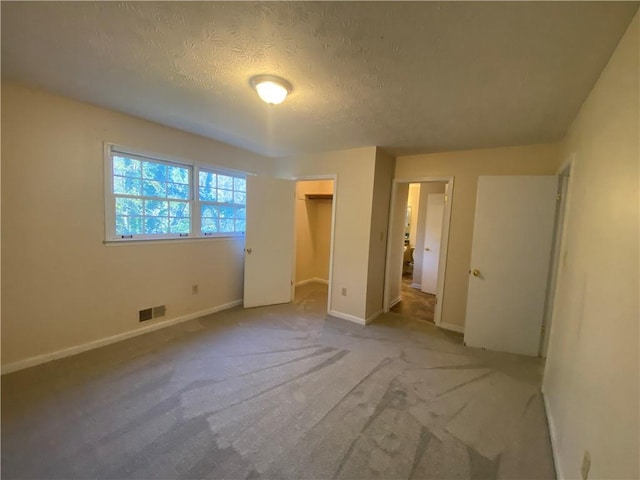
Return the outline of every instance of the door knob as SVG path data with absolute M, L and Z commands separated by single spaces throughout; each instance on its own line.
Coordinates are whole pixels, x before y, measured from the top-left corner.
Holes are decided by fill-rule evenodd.
M 245 251 L 248 252 L 246 253 L 250 255 L 252 252 L 252 248 L 246 248 Z
M 474 277 L 478 277 L 482 274 L 481 273 L 478 269 L 474 269 L 472 272 L 472 274 Z
M 427 248 L 426 246 L 425 251 L 431 251 L 431 250 L 428 246 Z

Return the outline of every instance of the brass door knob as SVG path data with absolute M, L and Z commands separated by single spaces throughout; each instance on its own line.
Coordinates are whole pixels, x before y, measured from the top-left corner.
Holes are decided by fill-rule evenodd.
M 482 274 L 481 273 L 478 269 L 474 269 L 472 272 L 472 274 L 474 277 L 478 277 Z
M 426 246 L 425 251 L 430 251 L 431 250 L 428 246 L 427 248 Z
M 247 248 L 246 251 L 247 254 L 251 254 L 252 252 L 252 248 Z

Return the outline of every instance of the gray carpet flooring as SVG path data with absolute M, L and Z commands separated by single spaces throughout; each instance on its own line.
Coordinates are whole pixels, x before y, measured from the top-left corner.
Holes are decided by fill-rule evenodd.
M 460 336 L 436 329 L 434 325 L 389 312 L 367 328 L 326 316 L 326 286 L 311 284 L 300 288 L 292 304 L 244 310 L 237 308 L 2 377 L 2 478 L 114 479 L 259 478 L 321 479 L 338 478 L 538 479 L 555 477 L 540 389 L 542 363 L 537 359 L 464 348 Z

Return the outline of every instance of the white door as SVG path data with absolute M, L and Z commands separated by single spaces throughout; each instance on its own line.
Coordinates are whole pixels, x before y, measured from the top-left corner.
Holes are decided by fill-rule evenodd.
M 422 272 L 421 291 L 435 295 L 437 291 L 437 284 L 442 228 L 444 213 L 444 194 L 427 194 L 424 246 Z
M 554 224 L 557 182 L 557 176 L 502 176 L 498 177 L 479 177 L 477 195 L 464 337 L 466 345 L 494 350 L 534 356 L 538 354 L 544 310 Z
M 294 214 L 295 182 L 291 181 L 259 176 L 247 176 L 245 260 L 244 277 L 244 295 L 243 304 L 245 308 L 291 302 L 292 292 L 293 259 L 294 245 Z

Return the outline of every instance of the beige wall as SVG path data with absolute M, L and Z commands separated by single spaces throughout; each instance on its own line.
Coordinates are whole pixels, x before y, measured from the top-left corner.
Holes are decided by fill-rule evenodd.
M 407 206 L 411 207 L 410 223 L 409 227 L 409 241 L 411 247 L 415 247 L 416 243 L 417 225 L 418 214 L 420 206 L 420 184 L 416 183 L 417 184 L 410 184 L 408 187 L 408 195 Z
M 445 275 L 442 322 L 463 327 L 466 310 L 469 262 L 470 263 L 477 181 L 479 175 L 534 175 L 555 174 L 560 161 L 559 145 L 555 144 L 499 148 L 399 157 L 396 162 L 395 178 L 430 177 L 441 177 L 454 176 L 454 189 L 452 197 L 452 210 L 447 267 Z
M 389 217 L 391 192 L 395 163 L 394 157 L 377 148 L 375 160 L 375 172 L 373 188 L 371 225 L 370 230 L 367 286 L 366 319 L 370 319 L 381 313 L 383 308 L 386 256 L 387 236 Z
M 128 116 L 34 90 L 2 84 L 2 364 L 6 364 L 138 329 L 138 310 L 166 303 L 168 319 L 226 304 L 242 298 L 243 268 L 243 239 L 214 239 L 105 246 L 103 141 L 108 141 L 165 155 L 244 170 L 267 173 L 273 170 L 274 161 L 227 145 Z M 199 295 L 191 294 L 191 284 L 199 284 Z
M 420 207 L 417 218 L 417 232 L 414 255 L 413 285 L 421 285 L 422 281 L 422 267 L 424 255 L 424 245 L 426 222 L 426 213 L 428 201 L 428 195 L 432 193 L 445 193 L 446 183 L 438 182 L 430 182 L 421 184 L 420 195 Z
M 371 225 L 373 185 L 376 154 L 376 147 L 364 147 L 355 149 L 297 156 L 281 159 L 278 163 L 278 175 L 282 177 L 298 177 L 328 175 L 337 175 L 335 200 L 336 208 L 334 243 L 333 274 L 331 289 L 332 299 L 332 310 L 355 320 L 364 321 L 366 309 L 367 282 Z M 347 296 L 342 295 L 342 288 L 347 288 Z
M 328 199 L 307 199 L 306 194 L 320 194 L 333 193 L 333 180 L 325 180 L 321 181 L 301 181 L 296 184 L 296 256 L 295 283 L 313 279 L 318 279 L 328 281 L 329 275 L 329 261 L 331 234 L 332 200 Z
M 639 345 L 640 291 L 639 270 L 640 258 L 639 181 L 640 173 L 639 22 L 636 16 L 582 108 L 563 144 L 564 159 L 575 155 L 575 167 L 572 173 L 566 218 L 565 240 L 561 250 L 558 283 L 544 383 L 544 390 L 556 451 L 559 478 L 579 478 L 584 450 L 590 451 L 591 463 L 589 478 L 640 478 L 639 459 Z

